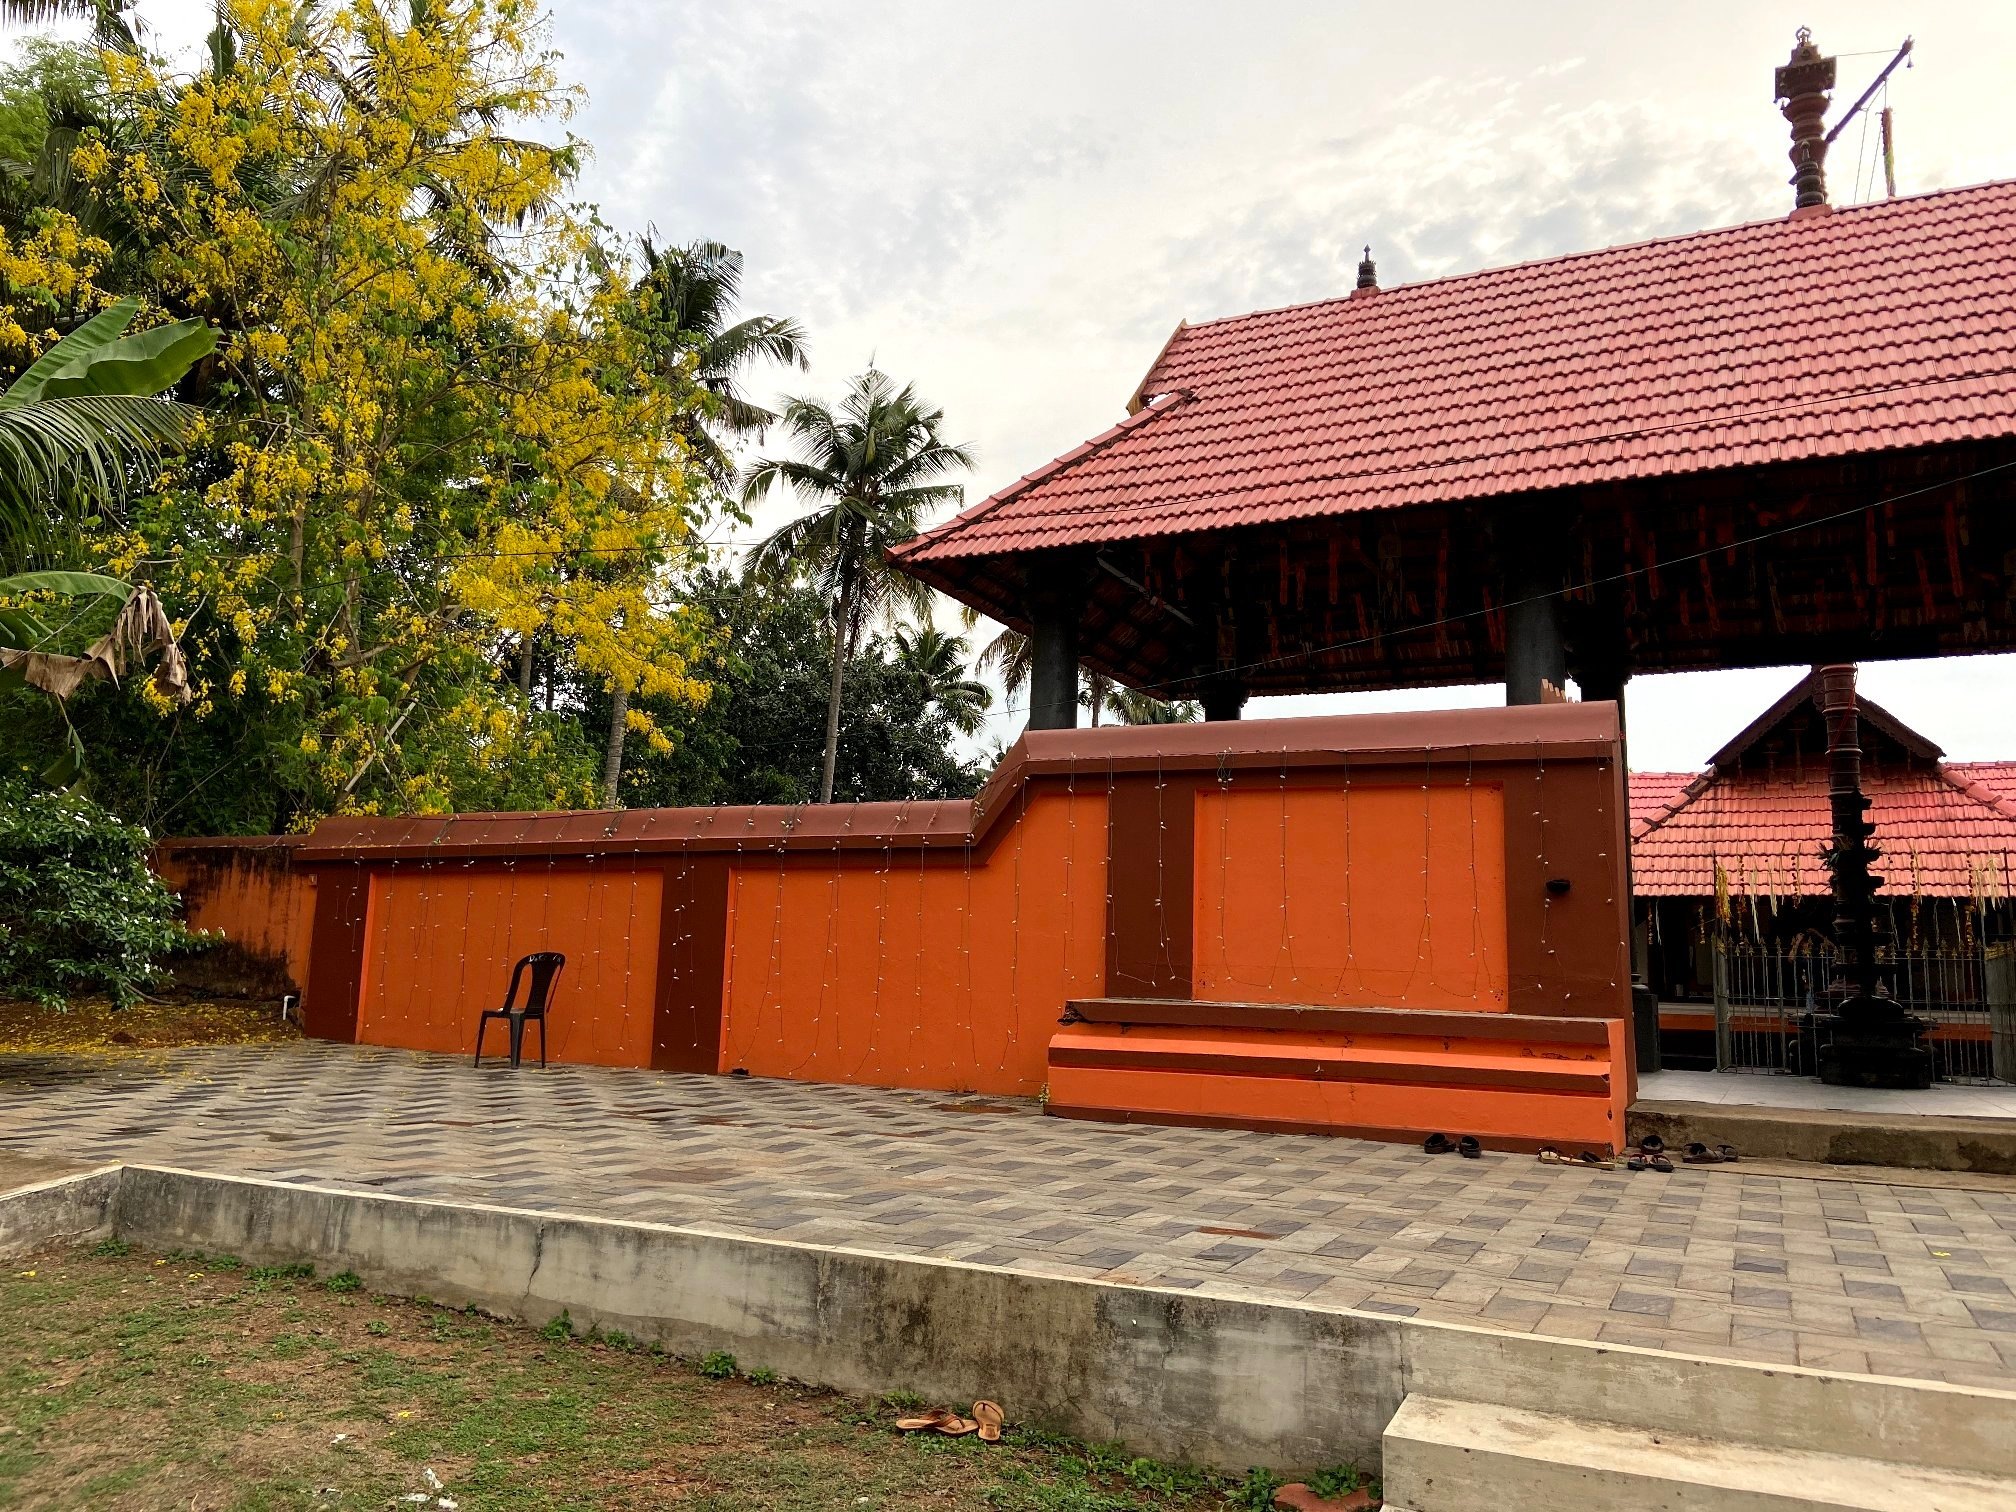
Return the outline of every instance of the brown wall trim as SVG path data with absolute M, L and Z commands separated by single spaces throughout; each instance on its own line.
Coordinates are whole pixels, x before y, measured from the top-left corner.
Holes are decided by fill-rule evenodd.
M 1607 1044 L 1607 1028 L 1603 1020 L 1583 1017 L 1519 1015 L 1487 1012 L 1319 1006 L 1306 1007 L 1192 1000 L 1170 1001 L 1143 997 L 1139 999 L 1109 998 L 1071 1001 L 1067 1006 L 1087 1023 L 1277 1030 L 1334 1033 L 1423 1035 L 1433 1037 L 1571 1044 Z
M 1615 758 L 1620 744 L 1615 709 L 1609 704 L 1558 704 L 1496 709 L 1025 732 L 974 801 L 602 811 L 323 820 L 300 849 L 303 860 L 324 861 L 514 852 L 547 855 L 659 854 L 693 851 L 961 848 L 985 840 L 1032 780 L 1049 778 L 1102 789 L 1120 774 L 1215 773 L 1333 768 L 1410 770 L 1428 759 L 1438 766 L 1582 762 Z
M 1509 1004 L 1515 1014 L 1628 1018 L 1630 1010 L 1629 917 L 1626 872 L 1627 847 L 1616 753 L 1604 761 L 1567 763 L 1547 760 L 1503 771 Z M 1568 883 L 1565 893 L 1549 890 L 1556 881 Z
M 681 858 L 664 866 L 651 1061 L 653 1070 L 714 1074 L 718 1069 L 724 1014 L 723 996 L 731 857 L 711 855 Z
M 1184 773 L 1169 781 L 1159 774 L 1125 774 L 1112 780 L 1108 801 L 1108 909 L 1106 991 L 1113 997 L 1188 997 L 1192 989 L 1194 944 L 1193 931 L 1195 779 Z
M 370 872 L 362 865 L 324 865 L 315 870 L 316 898 L 308 978 L 302 1004 L 304 1029 L 310 1037 L 348 1042 L 356 1041 L 364 963 Z
M 1050 1066 L 1119 1071 L 1158 1071 L 1316 1081 L 1400 1084 L 1456 1090 L 1482 1088 L 1541 1091 L 1608 1099 L 1611 1083 L 1609 1073 L 1581 1074 L 1547 1068 L 1547 1062 L 1510 1062 L 1504 1066 L 1456 1068 L 1434 1062 L 1360 1062 L 1309 1056 L 1288 1057 L 1243 1055 L 1231 1049 L 1223 1053 L 1053 1045 L 1048 1054 Z

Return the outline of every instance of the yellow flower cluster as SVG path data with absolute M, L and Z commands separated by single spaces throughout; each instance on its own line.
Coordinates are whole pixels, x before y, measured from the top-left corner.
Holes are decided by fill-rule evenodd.
M 208 447 L 165 473 L 162 490 L 116 547 L 120 561 L 151 563 L 174 602 L 204 605 L 195 648 L 221 696 L 262 698 L 286 716 L 282 745 L 323 807 L 445 807 L 502 763 L 553 763 L 552 799 L 591 798 L 551 744 L 537 739 L 501 663 L 526 636 L 544 633 L 587 675 L 630 693 L 697 702 L 707 697 L 700 631 L 667 602 L 666 575 L 685 550 L 693 501 L 679 430 L 702 404 L 687 378 L 665 378 L 619 255 L 595 220 L 563 205 L 578 148 L 533 143 L 527 130 L 571 114 L 534 8 L 512 0 L 437 0 L 422 9 L 363 0 L 306 9 L 293 0 L 227 0 L 223 13 L 237 40 L 234 66 L 175 77 L 144 57 L 105 55 L 114 107 L 144 129 L 78 143 L 71 171 L 139 233 L 143 283 L 165 309 L 209 317 L 225 334 Z M 95 283 L 112 248 L 54 215 L 26 244 L 0 240 L 0 351 L 38 345 L 24 288 L 49 307 L 103 302 Z M 656 745 L 665 737 L 640 714 L 637 728 Z

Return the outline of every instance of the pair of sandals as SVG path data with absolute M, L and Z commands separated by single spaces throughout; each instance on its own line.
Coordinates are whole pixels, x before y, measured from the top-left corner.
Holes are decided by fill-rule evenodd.
M 1423 1144 L 1424 1152 L 1431 1155 L 1447 1153 L 1453 1150 L 1464 1158 L 1476 1159 L 1481 1157 L 1481 1144 L 1474 1136 L 1464 1135 L 1452 1142 L 1447 1135 L 1439 1132 L 1428 1135 Z
M 1735 1163 L 1739 1158 L 1736 1148 L 1726 1143 L 1711 1147 L 1698 1141 L 1688 1143 L 1684 1148 L 1683 1161 L 1688 1164 Z
M 1539 1163 L 1575 1166 L 1587 1169 L 1608 1170 L 1615 1169 L 1616 1162 L 1606 1155 L 1585 1149 L 1573 1158 L 1564 1155 L 1554 1147 L 1544 1146 L 1536 1153 Z
M 974 1402 L 970 1418 L 943 1408 L 933 1408 L 921 1414 L 896 1419 L 895 1427 L 906 1432 L 936 1431 L 947 1436 L 959 1437 L 975 1433 L 982 1442 L 993 1443 L 1001 1441 L 1005 1415 L 1000 1405 L 992 1400 L 981 1399 Z
M 1666 1155 L 1663 1141 L 1656 1135 L 1649 1135 L 1641 1139 L 1637 1151 L 1626 1160 L 1627 1168 L 1635 1172 L 1650 1170 L 1666 1174 L 1672 1173 L 1674 1169 L 1673 1161 Z

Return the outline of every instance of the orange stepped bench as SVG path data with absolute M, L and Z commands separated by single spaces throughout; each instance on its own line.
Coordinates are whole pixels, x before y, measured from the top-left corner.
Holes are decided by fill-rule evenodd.
M 1622 1020 L 1473 1012 L 1104 998 L 1072 1001 L 1048 1048 L 1049 1113 L 1057 1116 L 1418 1140 L 1433 1132 L 1474 1135 L 1488 1148 L 1529 1151 L 1544 1146 L 1613 1153 L 1622 1144 L 1627 1073 Z

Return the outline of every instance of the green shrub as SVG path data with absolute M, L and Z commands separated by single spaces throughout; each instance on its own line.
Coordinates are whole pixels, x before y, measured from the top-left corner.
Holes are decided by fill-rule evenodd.
M 738 1368 L 737 1362 L 733 1354 L 723 1351 L 713 1351 L 705 1355 L 698 1364 L 698 1371 L 702 1376 L 712 1379 L 727 1379 L 737 1374 Z
M 255 1267 L 248 1272 L 248 1278 L 255 1283 L 303 1279 L 312 1279 L 314 1272 L 313 1264 L 306 1262 L 291 1262 L 272 1265 Z
M 1328 1500 L 1341 1498 L 1365 1484 L 1365 1478 L 1353 1463 L 1321 1469 L 1310 1475 L 1306 1482 L 1317 1497 Z
M 329 1292 L 340 1293 L 353 1292 L 361 1289 L 363 1284 L 361 1279 L 355 1272 L 347 1270 L 324 1279 L 323 1285 Z
M 199 941 L 176 919 L 176 898 L 148 867 L 151 836 L 77 793 L 48 793 L 9 779 L 0 783 L 0 980 L 9 992 L 59 1009 L 72 994 L 103 993 L 124 1007 L 161 976 L 160 958 Z
M 1256 1512 L 1270 1512 L 1275 1493 L 1283 1483 L 1280 1477 L 1264 1467 L 1251 1467 L 1244 1480 L 1232 1490 L 1227 1499 L 1234 1506 Z

